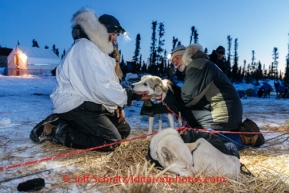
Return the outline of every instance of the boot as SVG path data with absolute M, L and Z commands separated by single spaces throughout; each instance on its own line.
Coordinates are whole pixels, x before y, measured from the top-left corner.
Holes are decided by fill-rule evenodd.
M 65 145 L 66 146 L 70 146 L 70 141 L 72 141 L 68 139 L 70 139 L 70 128 L 67 123 L 63 122 L 65 121 L 60 121 L 58 125 L 57 126 L 53 128 L 51 135 L 50 135 L 52 143 L 57 144 Z
M 47 117 L 47 118 L 43 120 L 35 126 L 32 130 L 30 134 L 30 139 L 35 143 L 41 143 L 45 141 L 50 140 L 50 136 L 54 127 L 59 123 L 59 118 L 57 115 L 53 114 L 52 114 Z

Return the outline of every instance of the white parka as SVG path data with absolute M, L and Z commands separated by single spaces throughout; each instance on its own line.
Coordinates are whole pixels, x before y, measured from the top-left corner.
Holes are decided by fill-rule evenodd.
M 56 77 L 57 83 L 56 87 L 50 97 L 53 104 L 53 113 L 65 113 L 79 106 L 85 101 L 89 101 L 98 104 L 103 104 L 109 112 L 113 112 L 118 107 L 116 106 L 123 107 L 127 102 L 127 95 L 125 89 L 123 89 L 115 72 L 115 66 L 116 64 L 115 59 L 111 58 L 107 53 L 112 50 L 112 44 L 108 40 L 108 35 L 104 26 L 98 22 L 97 17 L 95 20 L 95 13 L 88 10 L 85 14 L 81 13 L 73 17 L 76 23 L 81 25 L 90 38 L 91 40 L 83 38 L 76 40 L 65 56 L 62 60 L 57 68 Z M 94 25 L 88 25 L 87 23 L 92 21 L 90 20 L 93 19 Z M 80 18 L 79 22 L 76 21 Z

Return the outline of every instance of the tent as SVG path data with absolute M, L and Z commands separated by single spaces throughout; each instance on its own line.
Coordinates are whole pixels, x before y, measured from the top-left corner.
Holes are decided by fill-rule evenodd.
M 7 59 L 7 65 L 8 71 L 7 75 L 15 75 L 32 74 L 36 75 L 39 74 L 48 73 L 50 74 L 53 69 L 59 64 L 60 60 L 58 57 L 52 50 L 39 48 L 35 47 L 31 47 L 21 46 L 19 45 L 14 48 L 8 56 Z

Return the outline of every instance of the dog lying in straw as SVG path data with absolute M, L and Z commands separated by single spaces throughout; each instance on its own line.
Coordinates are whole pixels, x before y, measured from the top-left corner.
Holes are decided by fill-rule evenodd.
M 168 128 L 161 131 L 154 136 L 153 137 L 150 143 L 150 151 L 149 151 L 151 158 L 159 162 L 160 165 L 166 168 L 170 171 L 175 173 L 181 176 L 189 176 L 198 174 L 204 172 L 216 176 L 229 177 L 233 179 L 237 177 L 240 173 L 240 163 L 238 157 L 231 155 L 224 154 L 212 145 L 206 139 L 202 138 L 197 139 L 194 143 L 184 143 L 183 139 L 179 135 L 178 131 L 172 128 Z
M 149 117 L 149 132 L 147 133 L 152 133 L 153 126 L 154 120 L 154 116 L 157 115 L 159 120 L 159 132 L 162 128 L 162 121 L 160 117 L 161 114 L 166 114 L 171 128 L 174 128 L 174 118 L 172 114 L 167 108 L 168 106 L 170 110 L 171 110 L 177 114 L 180 114 L 177 105 L 175 97 L 171 87 L 171 82 L 168 80 L 162 80 L 160 77 L 156 76 L 147 75 L 142 77 L 140 81 L 132 84 L 131 86 L 134 92 L 135 91 L 145 91 L 149 92 L 149 95 L 153 95 L 152 96 L 151 100 L 145 101 L 144 102 L 141 111 L 140 115 L 148 115 Z M 178 122 L 181 127 L 181 120 L 180 120 L 179 118 Z

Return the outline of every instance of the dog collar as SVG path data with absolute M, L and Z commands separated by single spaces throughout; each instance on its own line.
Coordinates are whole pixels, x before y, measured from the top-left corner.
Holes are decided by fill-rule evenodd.
M 163 97 L 162 98 L 163 94 L 162 95 L 161 93 L 160 98 L 156 98 L 155 101 L 162 101 Z

